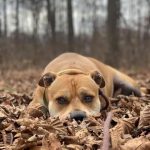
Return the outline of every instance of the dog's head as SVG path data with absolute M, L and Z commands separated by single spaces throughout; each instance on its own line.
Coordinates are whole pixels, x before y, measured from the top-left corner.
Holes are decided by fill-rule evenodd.
M 97 113 L 105 107 L 107 107 L 108 103 L 107 98 L 101 93 L 100 88 L 102 88 L 105 86 L 105 82 L 103 77 L 102 76 L 98 71 L 94 71 L 88 75 L 81 72 L 77 72 L 73 70 L 72 71 L 62 72 L 56 75 L 57 74 L 51 73 L 47 73 L 41 77 L 40 81 L 39 82 L 39 86 L 44 87 L 45 89 L 43 98 L 45 102 L 46 107 L 47 106 L 51 116 L 58 116 L 61 118 L 71 117 L 77 120 L 81 120 L 87 116 L 96 114 Z

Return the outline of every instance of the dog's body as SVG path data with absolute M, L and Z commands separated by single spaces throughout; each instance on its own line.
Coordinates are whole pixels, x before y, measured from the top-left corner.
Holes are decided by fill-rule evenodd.
M 78 54 L 74 53 L 64 53 L 55 59 L 47 65 L 45 69 L 39 82 L 39 84 L 34 93 L 34 97 L 32 103 L 31 101 L 30 107 L 37 103 L 44 105 L 48 108 L 51 115 L 54 116 L 59 116 L 63 118 L 69 115 L 76 116 L 80 116 L 80 112 L 84 116 L 90 115 L 94 114 L 98 112 L 104 107 L 102 103 L 103 98 L 106 106 L 106 97 L 112 97 L 117 90 L 120 89 L 122 94 L 128 95 L 133 94 L 140 96 L 140 91 L 135 81 L 126 75 L 109 66 L 104 64 L 97 60 L 92 58 L 82 56 Z M 101 92 L 104 95 L 100 95 Z M 76 113 L 72 115 L 72 112 Z

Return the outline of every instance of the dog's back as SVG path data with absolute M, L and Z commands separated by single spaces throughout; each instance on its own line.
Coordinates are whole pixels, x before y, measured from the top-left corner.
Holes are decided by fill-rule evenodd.
M 73 53 L 65 53 L 63 54 L 62 54 L 49 63 L 46 67 L 43 73 L 43 75 L 48 72 L 61 73 L 67 70 L 72 69 L 70 70 L 77 69 L 85 73 L 86 74 L 90 74 L 91 72 L 96 70 L 100 72 L 104 78 L 106 85 L 104 89 L 103 89 L 106 95 L 110 97 L 112 97 L 115 91 L 121 88 L 122 88 L 123 91 L 121 92 L 128 95 L 135 91 L 135 94 L 139 96 L 140 95 L 140 91 L 138 91 L 139 88 L 137 84 L 133 79 L 117 70 L 93 58 L 83 56 L 79 54 Z
M 86 73 L 90 73 L 93 69 L 94 70 L 98 69 L 94 63 L 86 57 L 83 56 L 75 53 L 65 53 L 57 57 L 47 65 L 43 73 L 44 74 L 51 71 L 57 73 L 63 71 L 67 69 L 77 69 L 81 70 Z

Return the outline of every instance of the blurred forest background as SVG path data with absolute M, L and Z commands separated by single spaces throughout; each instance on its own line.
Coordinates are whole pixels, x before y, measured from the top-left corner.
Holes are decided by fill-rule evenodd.
M 18 69 L 36 66 L 41 67 L 45 66 L 48 62 L 59 54 L 68 51 L 75 52 L 94 57 L 103 61 L 108 64 L 117 67 L 135 68 L 150 67 L 150 0 L 0 0 L 0 69 L 18 68 Z

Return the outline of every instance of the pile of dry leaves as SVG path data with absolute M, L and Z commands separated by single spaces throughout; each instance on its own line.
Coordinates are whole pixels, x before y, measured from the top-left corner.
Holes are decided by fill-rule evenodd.
M 67 119 L 62 122 L 58 118 L 54 118 L 50 117 L 47 111 L 44 107 L 38 106 L 33 109 L 32 113 L 29 114 L 26 110 L 27 106 L 32 99 L 29 95 L 24 95 L 16 93 L 6 91 L 1 89 L 0 98 L 0 149 L 13 150 L 53 150 L 66 149 L 75 150 L 73 149 L 80 150 L 84 149 L 89 150 L 94 150 L 101 149 L 106 150 L 110 149 L 115 150 L 146 150 L 150 149 L 150 95 L 148 94 L 139 98 L 134 96 L 126 96 L 120 95 L 115 98 L 110 98 L 112 106 L 111 112 L 106 112 L 102 114 L 98 114 L 97 116 L 92 116 L 86 119 L 81 122 L 75 122 L 77 121 Z M 150 85 L 150 78 L 149 74 L 142 74 L 138 75 L 132 74 L 131 75 L 136 77 L 140 85 L 149 89 Z

